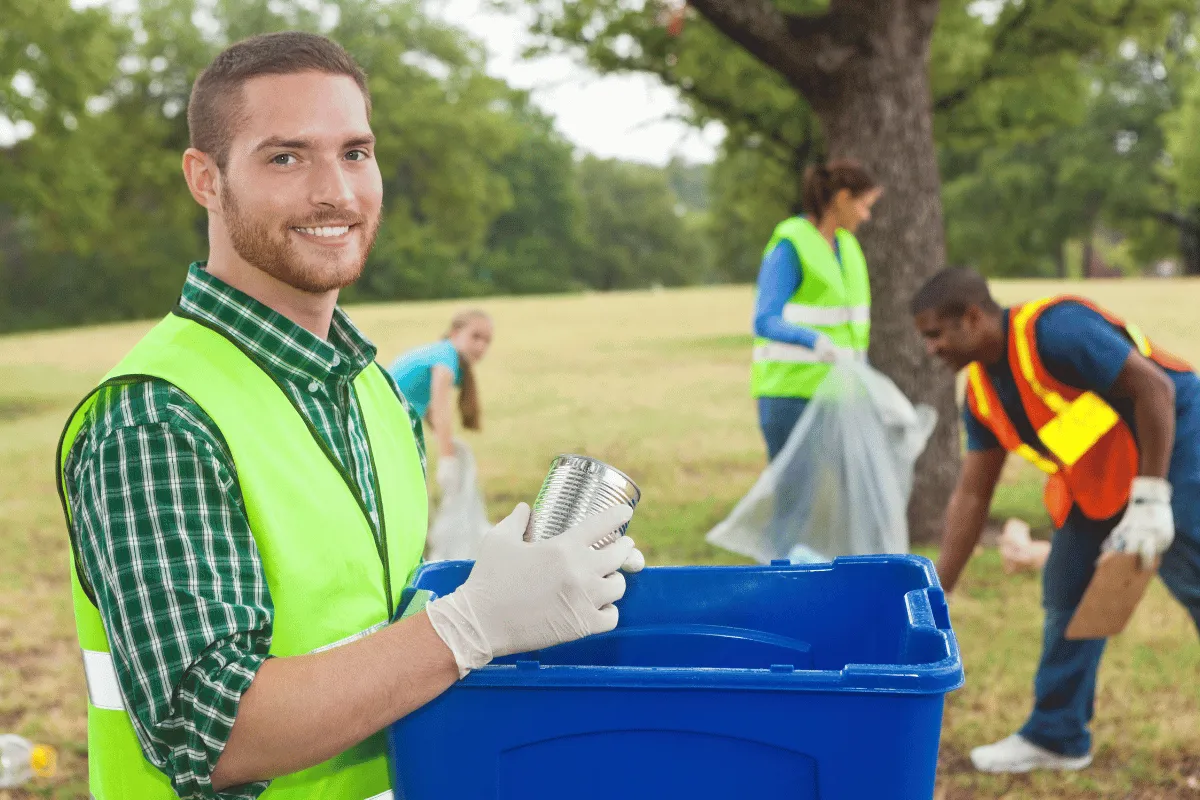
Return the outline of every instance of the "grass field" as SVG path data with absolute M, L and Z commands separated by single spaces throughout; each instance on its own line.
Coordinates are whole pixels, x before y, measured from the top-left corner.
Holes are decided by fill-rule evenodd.
M 707 546 L 703 536 L 753 483 L 765 460 L 747 387 L 751 293 L 748 287 L 485 301 L 497 322 L 496 344 L 480 372 L 485 406 L 484 433 L 471 437 L 494 517 L 534 495 L 551 457 L 563 451 L 582 451 L 617 464 L 638 478 L 645 495 L 631 530 L 652 564 L 735 563 L 738 559 Z M 938 798 L 1200 798 L 1200 645 L 1185 615 L 1157 581 L 1127 632 L 1111 642 L 1101 679 L 1095 724 L 1097 756 L 1093 769 L 1073 777 L 992 778 L 973 775 L 966 756 L 970 747 L 1003 737 L 1019 726 L 1027 712 L 1040 635 L 1040 592 L 1036 575 L 1004 576 L 997 554 L 989 549 L 976 557 L 950 607 L 967 666 L 967 685 L 948 697 Z M 0 791 L 0 797 L 87 797 L 84 685 L 68 598 L 65 537 L 54 486 L 52 455 L 61 426 L 72 406 L 149 326 L 143 323 L 0 338 L 0 732 L 17 732 L 60 748 L 60 777 L 25 793 Z M 1123 282 L 1076 284 L 1069 286 L 1136 320 L 1164 346 L 1200 363 L 1200 282 Z M 377 344 L 384 363 L 404 348 L 437 337 L 457 303 L 359 307 L 351 313 Z M 1018 515 L 1045 529 L 1038 476 L 1013 465 L 994 509 L 996 516 Z M 1036 296 L 1062 289 L 1049 284 L 1009 283 L 998 288 L 1005 301 Z

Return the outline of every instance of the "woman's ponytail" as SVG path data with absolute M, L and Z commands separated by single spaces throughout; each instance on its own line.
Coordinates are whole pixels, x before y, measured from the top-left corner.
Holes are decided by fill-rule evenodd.
M 472 363 L 460 352 L 458 356 L 460 379 L 458 406 L 462 425 L 466 430 L 481 430 L 482 410 L 477 381 Z M 458 313 L 452 319 L 449 330 L 446 335 L 447 339 L 476 319 L 490 319 L 487 313 L 478 309 L 470 309 Z
M 848 190 L 852 196 L 858 197 L 878 187 L 878 184 L 862 165 L 853 160 L 837 160 L 826 164 L 810 166 L 806 172 L 802 192 L 802 199 L 804 210 L 814 221 L 820 220 L 839 192 L 844 189 Z

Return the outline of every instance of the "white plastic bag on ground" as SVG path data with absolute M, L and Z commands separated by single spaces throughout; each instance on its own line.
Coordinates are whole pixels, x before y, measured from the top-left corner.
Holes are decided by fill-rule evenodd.
M 915 461 L 923 450 L 936 422 L 936 412 L 928 406 L 914 407 L 890 379 L 861 362 L 848 362 L 835 365 L 801 416 L 785 446 L 727 518 L 707 534 L 709 543 L 763 562 L 786 558 L 796 561 L 822 561 L 841 555 L 908 552 L 907 511 Z
M 490 527 L 482 494 L 478 485 L 477 472 L 473 453 L 464 442 L 454 439 L 454 444 L 457 472 L 451 485 L 444 493 L 431 522 L 427 537 L 426 560 L 431 561 L 476 559 L 479 542 L 483 535 Z

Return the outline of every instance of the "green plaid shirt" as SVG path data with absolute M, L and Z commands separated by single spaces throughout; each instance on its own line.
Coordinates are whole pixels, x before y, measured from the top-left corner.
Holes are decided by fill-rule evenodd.
M 240 699 L 267 656 L 272 636 L 273 607 L 227 445 L 213 420 L 189 397 L 165 381 L 151 380 L 102 388 L 65 464 L 65 487 L 72 512 L 82 568 L 95 593 L 125 703 L 145 756 L 168 776 L 181 798 L 256 799 L 269 785 L 263 781 L 214 794 L 210 776 L 230 734 Z M 378 508 L 362 414 L 351 390 L 352 381 L 375 360 L 376 350 L 339 308 L 335 313 L 327 342 L 192 264 L 180 298 L 179 311 L 215 325 L 238 344 L 279 383 L 355 482 L 378 538 Z M 392 384 L 408 411 L 424 466 L 425 456 L 420 421 Z

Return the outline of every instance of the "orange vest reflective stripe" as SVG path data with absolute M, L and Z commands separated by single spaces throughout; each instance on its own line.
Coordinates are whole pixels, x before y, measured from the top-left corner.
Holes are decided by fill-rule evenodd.
M 1131 482 L 1138 472 L 1138 453 L 1135 439 L 1127 424 L 1098 394 L 1061 383 L 1047 371 L 1037 350 L 1036 321 L 1045 310 L 1061 302 L 1076 302 L 1103 316 L 1108 322 L 1126 333 L 1139 352 L 1165 368 L 1180 371 L 1192 371 L 1189 364 L 1153 345 L 1135 325 L 1129 324 L 1084 298 L 1060 295 L 1011 308 L 1008 358 L 1025 412 L 1043 447 L 1042 451 L 1023 442 L 1001 404 L 992 381 L 981 364 L 975 362 L 968 367 L 967 403 L 973 414 L 993 433 L 1002 447 L 1023 457 L 1049 475 L 1043 499 L 1056 528 L 1062 526 L 1075 503 L 1089 519 L 1102 520 L 1115 516 L 1127 504 Z

